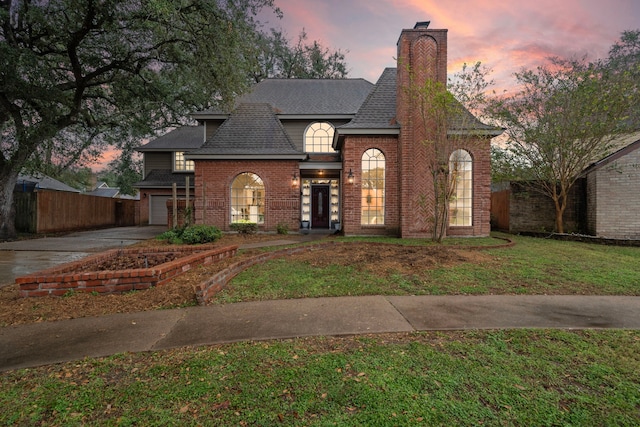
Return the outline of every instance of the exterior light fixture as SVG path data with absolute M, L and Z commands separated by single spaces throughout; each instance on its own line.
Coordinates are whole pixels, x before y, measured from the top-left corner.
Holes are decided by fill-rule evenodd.
M 296 172 L 294 172 L 292 179 L 292 185 L 293 187 L 297 187 L 298 185 L 298 177 Z
M 354 183 L 354 176 L 352 170 L 353 169 L 350 169 L 347 177 L 349 185 Z

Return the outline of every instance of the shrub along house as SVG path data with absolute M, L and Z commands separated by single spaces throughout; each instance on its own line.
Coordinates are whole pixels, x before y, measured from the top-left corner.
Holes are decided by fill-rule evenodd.
M 137 185 L 142 193 L 141 218 L 152 223 L 166 223 L 166 202 L 172 183 L 176 182 L 184 195 L 185 175 L 191 176 L 195 223 L 214 225 L 228 231 L 232 223 L 240 221 L 256 222 L 260 230 L 273 231 L 280 223 L 292 230 L 308 226 L 313 229 L 342 228 L 345 234 L 426 237 L 431 236 L 431 223 L 424 207 L 433 205 L 434 193 L 429 164 L 434 152 L 422 142 L 435 131 L 422 125 L 417 105 L 406 93 L 410 70 L 420 79 L 432 78 L 446 84 L 447 30 L 428 29 L 428 23 L 419 23 L 412 29 L 403 30 L 398 41 L 398 63 L 406 66 L 385 69 L 375 85 L 362 79 L 267 79 L 255 85 L 252 91 L 238 99 L 232 111 L 202 111 L 192 115 L 201 125 L 180 128 L 138 149 L 144 154 L 145 178 Z M 450 132 L 469 134 L 463 146 L 451 148 L 450 158 L 462 159 L 462 169 L 451 208 L 451 221 L 447 235 L 486 236 L 490 229 L 490 138 L 499 134 L 498 130 L 473 119 L 465 129 L 451 124 Z

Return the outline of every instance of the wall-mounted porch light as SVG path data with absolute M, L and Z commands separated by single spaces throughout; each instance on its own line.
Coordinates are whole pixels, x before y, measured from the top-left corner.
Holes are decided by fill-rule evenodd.
M 298 177 L 296 172 L 294 172 L 292 179 L 292 185 L 293 187 L 297 187 L 299 182 Z
M 354 182 L 354 176 L 352 170 L 353 169 L 350 169 L 348 174 L 347 179 L 349 184 L 353 184 Z

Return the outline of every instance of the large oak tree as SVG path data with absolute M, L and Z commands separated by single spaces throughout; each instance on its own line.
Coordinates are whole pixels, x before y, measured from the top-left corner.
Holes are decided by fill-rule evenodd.
M 14 237 L 13 189 L 21 169 L 31 161 L 47 163 L 54 156 L 68 160 L 94 154 L 107 143 L 119 146 L 158 129 L 181 122 L 188 112 L 229 102 L 250 83 L 248 77 L 255 68 L 257 29 L 256 14 L 265 8 L 275 10 L 272 0 L 49 0 L 0 0 L 0 179 L 0 240 Z

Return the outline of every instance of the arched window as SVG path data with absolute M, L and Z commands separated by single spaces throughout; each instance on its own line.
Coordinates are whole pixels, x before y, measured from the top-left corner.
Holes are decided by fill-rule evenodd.
M 384 224 L 385 202 L 385 156 L 380 150 L 374 148 L 366 150 L 362 157 L 362 182 L 361 205 L 362 209 L 361 224 L 365 225 L 376 224 Z
M 305 147 L 305 152 L 310 153 L 330 153 L 334 152 L 332 145 L 334 133 L 334 128 L 330 123 L 324 122 L 314 122 L 306 129 L 304 137 Z
M 264 223 L 265 188 L 262 179 L 256 174 L 246 172 L 237 176 L 234 180 L 231 187 L 231 222 L 233 223 L 246 221 L 260 224 Z
M 452 179 L 452 195 L 450 201 L 450 209 L 449 222 L 450 226 L 472 226 L 473 191 L 472 160 L 470 153 L 464 150 L 458 149 L 451 154 L 449 161 L 450 178 Z

